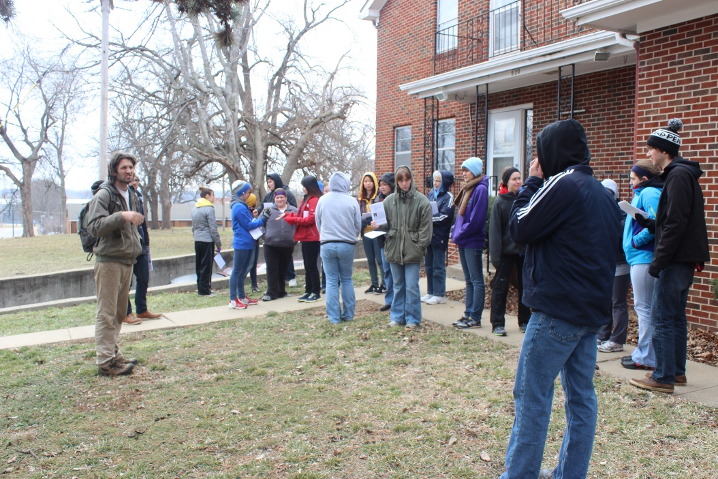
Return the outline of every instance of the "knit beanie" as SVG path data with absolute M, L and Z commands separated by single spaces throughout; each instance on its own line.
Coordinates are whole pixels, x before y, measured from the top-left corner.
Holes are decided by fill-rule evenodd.
M 677 156 L 681 143 L 681 139 L 677 132 L 681 129 L 683 125 L 681 119 L 673 119 L 668 121 L 668 128 L 660 128 L 652 132 L 649 136 L 647 140 L 648 145 L 663 151 L 673 156 Z
M 252 192 L 248 197 L 246 201 L 247 206 L 251 208 L 255 208 L 253 207 L 255 206 L 257 201 L 256 197 Z
M 615 199 L 617 200 L 618 198 L 618 187 L 615 181 L 610 179 L 604 179 L 601 183 L 602 186 L 610 191 Z
M 239 197 L 243 195 L 252 188 L 248 182 L 241 180 L 237 180 L 232 183 L 232 191 L 234 195 Z
M 503 185 L 508 187 L 508 182 L 509 182 L 512 175 L 517 172 L 521 173 L 520 172 L 517 168 L 513 167 L 509 167 L 503 172 L 502 177 L 502 183 Z
M 321 192 L 324 193 L 324 186 L 322 181 L 317 180 L 317 184 Z
M 483 160 L 477 157 L 471 157 L 462 163 L 461 168 L 466 168 L 476 177 L 483 173 Z

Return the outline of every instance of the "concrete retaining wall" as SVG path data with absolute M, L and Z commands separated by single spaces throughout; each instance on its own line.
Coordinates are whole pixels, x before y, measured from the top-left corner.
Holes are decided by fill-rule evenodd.
M 88 297 L 95 295 L 95 288 L 93 266 L 83 269 L 58 272 L 40 275 L 32 275 L 0 279 L 0 309 L 46 302 Z M 153 260 L 154 271 L 150 273 L 150 287 L 169 285 L 172 278 L 195 273 L 195 255 L 191 254 Z M 222 251 L 222 256 L 229 266 L 233 262 L 234 251 L 230 249 Z M 356 246 L 355 258 L 364 258 L 365 256 L 361 241 Z M 301 247 L 298 243 L 295 249 L 295 259 L 301 259 Z M 262 246 L 260 252 L 259 264 L 264 262 Z

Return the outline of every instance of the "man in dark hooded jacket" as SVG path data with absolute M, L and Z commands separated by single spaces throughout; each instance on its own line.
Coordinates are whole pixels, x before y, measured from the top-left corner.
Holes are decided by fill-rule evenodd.
M 538 158 L 532 161 L 528 178 L 513 204 L 509 227 L 513 242 L 527 245 L 523 274 L 523 303 L 533 310 L 522 345 L 514 386 L 515 418 L 506 455 L 506 471 L 501 479 L 548 477 L 586 478 L 592 451 L 597 415 L 597 403 L 593 382 L 597 351 L 596 347 L 597 329 L 610 321 L 612 292 L 617 246 L 620 242 L 620 210 L 611 196 L 593 176 L 585 132 L 580 123 L 572 119 L 556 122 L 546 127 L 538 136 L 536 142 Z M 556 468 L 552 470 L 540 470 L 550 418 L 555 380 L 560 373 L 565 394 L 567 425 Z
M 655 220 L 645 220 L 636 214 L 636 221 L 655 233 L 655 253 L 648 270 L 649 274 L 656 277 L 651 313 L 652 342 L 656 356 L 656 370 L 642 378 L 630 380 L 630 384 L 643 389 L 672 394 L 675 385 L 683 386 L 687 383 L 685 372 L 687 353 L 687 318 L 685 313 L 688 292 L 693 282 L 694 270 L 702 271 L 705 263 L 710 259 L 704 209 L 704 198 L 698 180 L 703 173 L 698 162 L 685 160 L 678 155 L 681 139 L 678 133 L 683 124 L 679 119 L 669 120 L 668 128 L 662 128 L 652 132 L 647 141 L 649 157 L 655 165 L 663 170 L 661 177 L 665 182 L 659 201 Z

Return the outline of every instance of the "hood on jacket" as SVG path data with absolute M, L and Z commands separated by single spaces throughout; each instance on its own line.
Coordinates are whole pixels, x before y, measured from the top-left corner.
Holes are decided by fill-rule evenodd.
M 383 182 L 389 185 L 392 193 L 395 191 L 396 187 L 395 181 L 395 177 L 394 173 L 385 173 L 380 177 L 379 182 Z
M 660 176 L 656 176 L 648 180 L 637 185 L 635 189 L 637 191 L 644 188 L 649 187 L 660 188 L 661 190 L 664 186 L 664 180 Z
M 453 184 L 455 180 L 453 173 L 445 170 L 439 170 L 441 174 L 442 178 L 442 183 L 440 188 L 440 192 L 448 192 L 450 188 Z
M 378 187 L 379 187 L 377 178 L 373 172 L 366 172 L 363 176 L 361 181 L 359 197 L 360 200 L 366 200 L 370 202 L 379 194 Z M 372 180 L 374 185 L 373 193 L 369 197 L 364 186 L 364 181 L 369 176 Z
M 204 207 L 214 207 L 214 204 L 210 201 L 205 198 L 201 198 L 196 202 L 196 206 L 197 208 Z
M 690 170 L 697 181 L 704 173 L 701 169 L 699 163 L 695 161 L 687 160 L 681 157 L 676 157 L 664 170 L 664 174 L 660 176 L 665 179 L 669 171 L 676 167 L 680 165 Z
M 410 189 L 404 192 L 397 183 L 395 191 L 399 196 L 401 198 L 410 198 L 416 190 L 415 183 L 412 170 L 409 166 L 402 165 L 396 169 L 395 176 L 395 181 L 399 174 L 402 169 L 406 170 L 409 174 L 411 178 Z
M 275 186 L 275 190 L 277 188 L 283 188 L 284 186 L 283 182 L 279 174 L 275 173 L 269 173 L 271 174 L 267 174 L 267 178 L 271 178 L 273 181 Z
M 342 193 L 346 194 L 349 192 L 350 184 L 350 180 L 345 173 L 337 172 L 332 175 L 330 179 L 329 184 L 330 193 Z
M 589 164 L 591 157 L 584 128 L 578 121 L 571 119 L 554 122 L 544 128 L 538 135 L 536 141 L 537 155 L 546 180 L 572 166 Z

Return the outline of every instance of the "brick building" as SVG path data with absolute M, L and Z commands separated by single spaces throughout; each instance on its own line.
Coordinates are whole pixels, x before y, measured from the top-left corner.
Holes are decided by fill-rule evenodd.
M 552 121 L 573 117 L 585 126 L 592 155 L 592 166 L 598 178 L 612 177 L 619 185 L 621 198 L 630 200 L 629 170 L 636 159 L 645 157 L 645 139 L 650 132 L 675 116 L 684 120 L 682 156 L 699 162 L 706 173 L 700 182 L 704 189 L 711 253 L 717 259 L 696 277 L 689 301 L 689 320 L 693 326 L 718 332 L 718 302 L 713 297 L 711 280 L 718 278 L 716 237 L 718 213 L 718 172 L 714 167 L 718 149 L 718 3 L 713 0 L 594 0 L 586 2 L 570 0 L 430 0 L 367 0 L 360 16 L 375 23 L 377 30 L 376 172 L 392 171 L 400 164 L 410 164 L 418 178 L 429 178 L 436 168 L 457 172 L 462 160 L 474 155 L 483 158 L 493 192 L 497 187 L 497 176 L 510 164 L 527 173 L 537 133 Z

